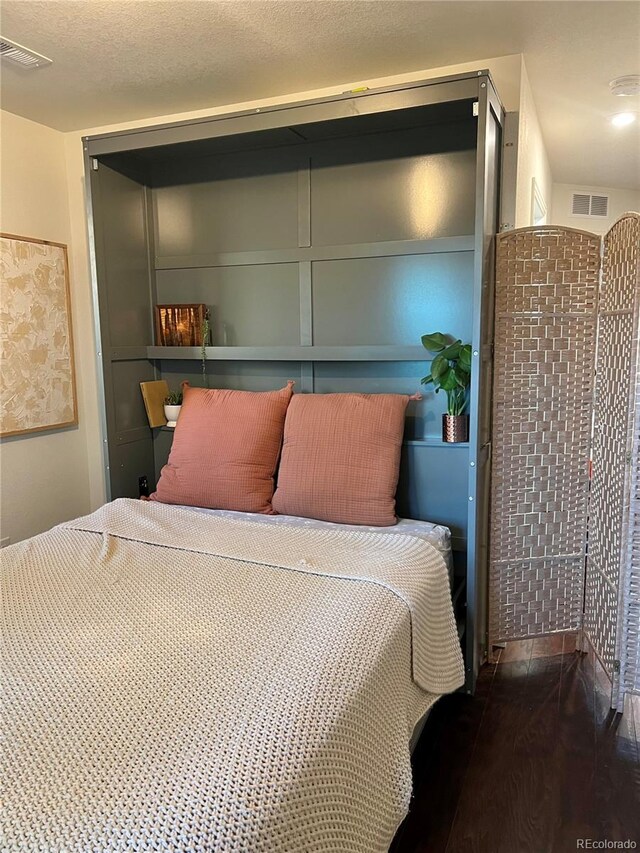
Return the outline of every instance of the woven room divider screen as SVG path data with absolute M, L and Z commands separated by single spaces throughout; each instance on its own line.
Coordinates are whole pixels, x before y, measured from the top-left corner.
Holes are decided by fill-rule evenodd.
M 602 238 L 588 232 L 550 226 L 521 229 L 497 237 L 496 310 L 494 373 L 489 645 L 582 628 L 612 678 L 621 658 L 622 691 L 640 689 L 639 627 L 640 621 L 640 440 L 633 394 L 637 391 L 639 290 L 638 275 L 640 216 L 630 213 L 615 224 L 604 241 L 604 263 L 601 275 Z M 589 467 L 594 411 L 596 429 L 593 450 L 593 476 L 590 499 Z M 619 589 L 624 590 L 624 602 L 619 602 Z
M 584 630 L 613 682 L 613 704 L 622 710 L 623 692 L 640 691 L 640 548 L 640 510 L 638 490 L 638 468 L 640 464 L 637 433 L 639 428 L 637 404 L 640 295 L 640 215 L 626 213 L 610 230 L 603 240 L 603 264 L 598 310 L 598 347 L 594 421 L 593 468 L 589 521 L 589 544 L 587 557 Z
M 591 428 L 598 282 L 600 266 L 600 237 L 566 228 L 540 227 L 504 232 L 497 239 L 490 570 L 490 609 L 489 644 L 580 628 L 582 618 L 589 482 L 588 467 Z

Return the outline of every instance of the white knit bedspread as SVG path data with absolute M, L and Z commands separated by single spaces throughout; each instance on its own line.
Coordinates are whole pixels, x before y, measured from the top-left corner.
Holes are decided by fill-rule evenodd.
M 92 851 L 222 851 L 254 853 L 370 852 L 386 850 L 409 805 L 412 782 L 408 744 L 413 725 L 440 695 L 462 685 L 463 671 L 444 559 L 429 543 L 410 537 L 277 527 L 201 515 L 157 503 L 118 500 L 90 515 L 3 551 L 3 779 L 4 803 L 2 850 L 88 853 Z

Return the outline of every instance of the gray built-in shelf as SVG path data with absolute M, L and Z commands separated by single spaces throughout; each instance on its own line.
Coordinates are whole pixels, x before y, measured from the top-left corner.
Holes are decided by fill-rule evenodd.
M 421 347 L 383 346 L 290 346 L 264 346 L 260 347 L 240 346 L 225 347 L 221 346 L 206 347 L 206 360 L 254 360 L 258 359 L 266 361 L 340 361 L 389 361 L 396 362 L 400 361 L 423 362 L 430 360 L 429 354 Z M 193 347 L 162 347 L 152 346 L 147 348 L 147 357 L 155 359 L 176 359 L 199 360 L 203 357 L 201 348 Z M 111 356 L 120 361 L 126 353 Z
M 152 308 L 156 303 L 205 302 L 211 313 L 212 339 L 204 365 L 208 386 L 265 391 L 295 379 L 297 392 L 426 392 L 423 401 L 409 403 L 398 496 L 400 513 L 449 525 L 455 548 L 466 552 L 466 586 L 459 605 L 464 616 L 468 690 L 486 651 L 486 571 L 493 281 L 493 237 L 497 227 L 498 187 L 503 112 L 487 71 L 247 112 L 85 138 L 88 214 L 102 390 L 105 466 L 110 497 L 137 496 L 140 475 L 154 483 L 171 447 L 172 430 L 149 430 L 138 383 L 164 377 L 175 388 L 183 379 L 202 384 L 201 349 L 155 346 Z M 474 361 L 468 445 L 444 445 L 440 438 L 440 419 L 445 400 L 419 384 L 429 369 L 430 356 L 420 345 L 420 335 L 437 329 L 473 342 Z

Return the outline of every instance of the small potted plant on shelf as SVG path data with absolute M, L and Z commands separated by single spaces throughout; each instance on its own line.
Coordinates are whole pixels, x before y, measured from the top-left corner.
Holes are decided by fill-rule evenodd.
M 180 413 L 183 397 L 183 393 L 180 391 L 172 391 L 164 398 L 164 413 L 167 420 L 167 426 L 172 428 L 176 427 L 176 423 Z
M 209 310 L 207 309 L 204 316 L 201 333 L 202 337 L 201 350 L 201 363 L 202 381 L 203 387 L 208 388 L 208 376 L 206 370 L 206 366 L 207 354 L 206 349 L 210 342 L 210 319 Z
M 427 351 L 436 354 L 431 363 L 431 373 L 421 380 L 422 384 L 433 383 L 436 393 L 443 389 L 447 396 L 447 413 L 443 415 L 443 427 L 442 431 L 443 441 L 449 443 L 467 442 L 469 437 L 469 417 L 467 413 L 471 375 L 471 365 L 472 349 L 470 344 L 463 344 L 461 340 L 456 340 L 439 332 L 421 336 L 422 343 Z

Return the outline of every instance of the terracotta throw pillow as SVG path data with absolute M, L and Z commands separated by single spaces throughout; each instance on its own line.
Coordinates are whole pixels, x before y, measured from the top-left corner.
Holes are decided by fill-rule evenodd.
M 274 488 L 274 475 L 281 447 L 286 410 L 292 395 L 292 381 L 285 388 L 276 391 L 262 392 L 192 388 L 185 382 L 182 409 L 176 427 L 168 463 L 163 467 L 156 491 L 149 499 L 166 503 L 271 514 L 271 500 Z
M 396 523 L 395 502 L 406 409 L 410 397 L 403 395 L 381 394 L 298 394 L 292 399 L 286 416 L 283 448 L 277 487 L 271 504 L 278 513 L 349 524 L 388 526 Z

